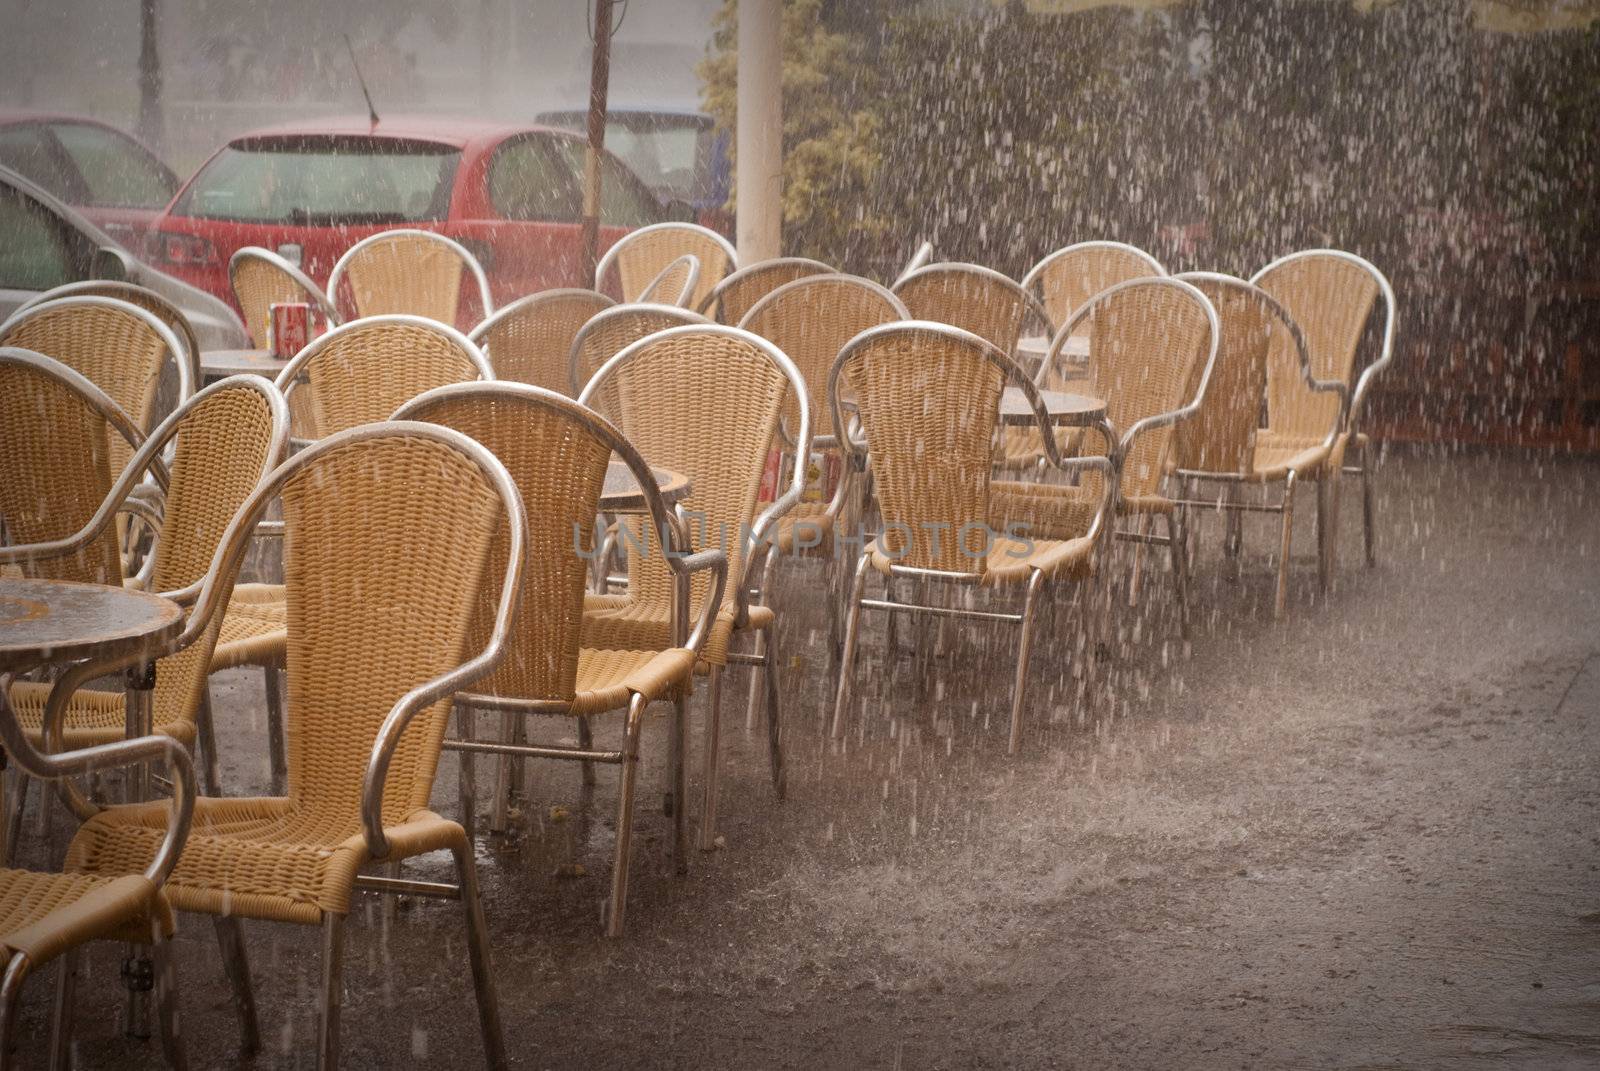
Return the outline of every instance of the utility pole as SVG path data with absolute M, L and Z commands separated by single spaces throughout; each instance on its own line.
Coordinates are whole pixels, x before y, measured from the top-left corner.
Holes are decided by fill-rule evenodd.
M 588 287 L 597 285 L 594 275 L 598 260 L 601 183 L 600 155 L 604 146 L 609 78 L 610 44 L 612 33 L 612 10 L 616 0 L 594 0 L 595 6 L 593 25 L 593 53 L 589 107 L 587 122 L 588 147 L 586 153 L 584 189 L 581 274 L 575 285 Z
M 140 38 L 139 73 L 140 105 L 137 129 L 142 140 L 159 151 L 164 142 L 164 123 L 161 99 L 162 89 L 162 75 L 158 44 L 158 0 L 140 0 Z
M 782 140 L 782 0 L 739 0 L 737 37 L 736 212 L 737 247 L 740 263 L 749 264 L 781 255 Z

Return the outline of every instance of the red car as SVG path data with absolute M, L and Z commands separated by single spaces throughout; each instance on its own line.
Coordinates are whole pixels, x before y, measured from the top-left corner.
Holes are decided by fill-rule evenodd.
M 396 227 L 429 228 L 459 241 L 476 255 L 486 272 L 496 306 L 541 289 L 593 283 L 580 277 L 582 181 L 586 143 L 574 134 L 549 128 L 434 117 L 389 117 L 374 125 L 364 117 L 308 121 L 260 130 L 229 141 L 184 185 L 149 237 L 145 255 L 156 267 L 232 303 L 227 262 L 238 248 L 254 245 L 276 250 L 322 283 L 340 255 L 361 238 Z M 616 157 L 603 156 L 601 250 L 631 229 L 664 220 L 673 214 Z
M 74 209 L 113 238 L 137 252 L 148 228 L 170 201 L 179 184 L 176 175 L 143 144 L 117 128 L 86 117 L 56 113 L 0 110 L 0 165 L 9 167 Z

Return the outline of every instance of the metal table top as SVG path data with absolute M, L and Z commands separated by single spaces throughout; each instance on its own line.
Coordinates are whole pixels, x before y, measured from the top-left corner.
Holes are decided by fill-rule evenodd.
M 1105 415 L 1107 405 L 1103 400 L 1084 395 L 1040 389 L 1038 393 L 1052 425 L 1066 427 L 1092 425 Z M 1016 426 L 1034 425 L 1037 419 L 1033 408 L 1019 387 L 1008 387 L 1003 390 L 998 417 L 1002 424 Z
M 287 364 L 288 360 L 276 357 L 267 349 L 230 349 L 226 350 L 204 350 L 200 355 L 202 376 L 208 378 L 219 378 L 240 374 L 253 374 L 274 380 Z
M 630 468 L 622 461 L 614 459 L 609 464 L 600 501 L 600 511 L 611 513 L 638 513 L 647 509 L 645 497 Z M 692 488 L 689 477 L 668 469 L 652 467 L 658 491 L 664 502 L 669 507 L 689 494 Z
M 157 657 L 178 637 L 184 624 L 184 612 L 175 602 L 153 594 L 112 586 L 51 580 L 0 577 L 0 672 L 22 671 L 42 664 L 118 657 L 143 651 Z

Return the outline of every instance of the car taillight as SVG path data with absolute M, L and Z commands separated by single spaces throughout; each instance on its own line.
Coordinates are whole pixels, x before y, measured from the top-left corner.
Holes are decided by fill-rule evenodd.
M 215 248 L 209 240 L 199 236 L 169 232 L 157 232 L 151 236 L 148 242 L 148 258 L 158 264 L 187 267 L 200 267 L 215 264 L 217 260 Z

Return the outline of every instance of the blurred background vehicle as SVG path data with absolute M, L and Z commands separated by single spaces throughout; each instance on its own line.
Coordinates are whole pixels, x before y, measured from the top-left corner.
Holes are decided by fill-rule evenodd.
M 734 220 L 725 207 L 730 193 L 732 173 L 727 132 L 717 132 L 712 116 L 695 109 L 609 105 L 604 147 L 622 159 L 662 202 L 682 201 L 694 209 L 694 221 L 732 238 Z M 587 130 L 587 108 L 575 107 L 539 113 L 536 122 L 585 134 Z
M 41 292 L 64 284 L 93 279 L 125 280 L 152 289 L 176 304 L 193 326 L 201 349 L 243 348 L 251 345 L 240 320 L 229 306 L 215 297 L 136 261 L 129 252 L 102 229 L 38 185 L 10 168 L 0 165 L 0 321 Z
M 140 141 L 113 126 L 82 116 L 44 112 L 0 110 L 0 164 L 17 172 L 77 211 L 130 250 L 139 250 L 145 232 L 170 201 L 180 183 L 174 172 Z
M 253 245 L 275 250 L 322 283 L 343 251 L 367 236 L 400 226 L 434 230 L 460 242 L 475 255 L 487 274 L 496 305 L 547 288 L 590 284 L 581 275 L 581 213 L 585 142 L 568 131 L 437 116 L 387 116 L 377 124 L 363 116 L 312 120 L 264 129 L 230 140 L 186 183 L 148 237 L 145 256 L 154 266 L 232 303 L 227 261 L 238 248 Z M 601 249 L 632 229 L 688 213 L 687 206 L 667 206 L 618 159 L 607 153 L 602 159 Z

